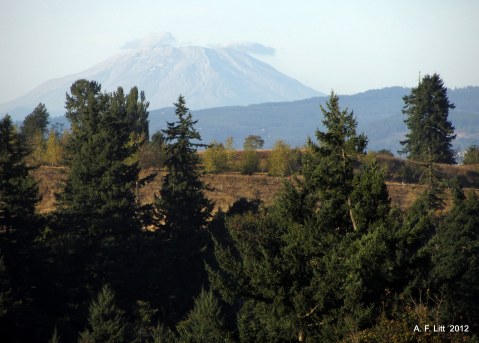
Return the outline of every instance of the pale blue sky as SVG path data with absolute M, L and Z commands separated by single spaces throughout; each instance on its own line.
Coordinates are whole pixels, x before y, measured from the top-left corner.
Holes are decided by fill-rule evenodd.
M 280 71 L 319 91 L 327 93 L 332 89 L 341 94 L 352 94 L 370 89 L 396 85 L 413 86 L 417 84 L 418 74 L 439 72 L 449 88 L 479 84 L 479 0 L 381 0 L 374 1 L 254 0 L 83 0 L 79 1 L 59 0 L 3 0 L 0 7 L 0 103 L 16 98 L 47 80 L 82 71 L 117 53 L 126 42 L 143 37 L 151 32 L 171 32 L 180 43 L 188 45 L 224 45 L 237 42 L 259 43 L 275 49 L 275 55 L 260 57 Z

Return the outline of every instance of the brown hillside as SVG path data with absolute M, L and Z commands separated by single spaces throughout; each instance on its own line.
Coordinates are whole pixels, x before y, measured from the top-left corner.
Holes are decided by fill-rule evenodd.
M 283 178 L 273 177 L 263 174 L 257 174 L 249 176 L 236 173 L 215 174 L 208 174 L 204 176 L 204 180 L 212 189 L 206 192 L 207 196 L 215 202 L 216 208 L 226 209 L 237 200 L 242 197 L 253 199 L 257 198 L 262 200 L 267 205 L 272 203 L 275 196 L 280 190 L 283 182 Z M 65 178 L 65 169 L 60 167 L 50 167 L 42 166 L 34 171 L 34 176 L 39 183 L 40 192 L 42 199 L 38 206 L 39 213 L 46 213 L 55 209 L 55 199 L 54 194 L 61 191 L 62 183 Z M 424 186 L 416 184 L 392 181 L 387 183 L 392 204 L 402 209 L 407 209 L 424 190 Z M 139 191 L 139 198 L 142 203 L 147 203 L 152 202 L 154 198 L 154 194 L 158 194 L 161 186 L 162 174 L 160 173 L 152 182 Z M 143 176 L 155 171 L 149 170 L 141 172 Z M 450 203 L 449 195 L 446 203 Z

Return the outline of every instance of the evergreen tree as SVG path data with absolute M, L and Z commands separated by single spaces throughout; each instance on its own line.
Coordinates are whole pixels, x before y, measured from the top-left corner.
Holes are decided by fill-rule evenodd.
M 356 130 L 357 122 L 351 111 L 340 109 L 338 96 L 332 92 L 325 108 L 321 106 L 324 118 L 323 123 L 327 130 L 326 132 L 316 130 L 317 144 L 308 139 L 308 153 L 305 157 L 303 172 L 305 179 L 306 187 L 317 190 L 318 199 L 321 203 L 320 215 L 330 221 L 331 229 L 337 228 L 341 231 L 347 231 L 351 224 L 355 231 L 358 227 L 351 204 L 351 195 L 353 184 L 353 164 L 358 155 L 364 154 L 367 143 L 367 139 L 363 134 L 357 135 Z
M 128 112 L 129 96 L 120 88 L 114 93 L 102 93 L 100 85 L 94 81 L 78 80 L 71 86 L 71 94 L 67 94 L 66 115 L 71 124 L 71 132 L 66 149 L 65 160 L 68 169 L 68 173 L 63 192 L 57 196 L 58 209 L 53 227 L 55 235 L 50 241 L 53 258 L 59 262 L 53 267 L 61 280 L 54 285 L 59 302 L 67 305 L 56 307 L 56 311 L 71 311 L 67 307 L 85 308 L 94 291 L 106 283 L 111 284 L 117 291 L 123 304 L 130 305 L 135 301 L 145 280 L 139 277 L 144 271 L 141 257 L 142 243 L 141 237 L 142 223 L 141 210 L 136 202 L 135 190 L 140 181 L 138 163 L 128 161 L 138 148 L 139 142 L 132 138 L 135 134 L 135 129 L 140 113 Z M 67 319 L 69 325 L 80 326 L 83 320 L 78 312 L 66 314 L 62 312 L 53 315 Z M 137 108 L 143 108 L 146 104 L 139 104 Z
M 59 198 L 59 204 L 62 211 L 79 219 L 96 230 L 110 230 L 115 229 L 119 233 L 123 230 L 133 230 L 137 225 L 134 220 L 136 211 L 136 206 L 134 190 L 139 171 L 138 163 L 126 164 L 125 160 L 135 153 L 138 148 L 138 144 L 132 144 L 130 140 L 137 124 L 139 113 L 135 116 L 128 111 L 130 94 L 125 96 L 121 87 L 113 94 L 100 93 L 101 86 L 93 81 L 79 80 L 71 86 L 71 95 L 67 95 L 67 117 L 71 123 L 72 131 L 67 150 L 68 154 L 67 164 L 70 169 L 64 191 Z M 139 107 L 145 106 L 142 102 Z
M 256 214 L 248 212 L 240 216 L 229 216 L 226 221 L 227 237 L 215 242 L 216 267 L 207 267 L 212 287 L 220 293 L 224 300 L 239 308 L 237 325 L 239 338 L 243 341 L 338 341 L 348 332 L 352 332 L 371 322 L 380 310 L 381 299 L 392 278 L 394 235 L 389 232 L 390 213 L 389 202 L 383 173 L 374 162 L 367 163 L 356 178 L 353 173 L 353 163 L 356 156 L 364 151 L 367 137 L 356 135 L 356 122 L 350 112 L 339 110 L 338 97 L 332 93 L 327 110 L 323 109 L 326 132 L 317 131 L 318 145 L 310 142 L 303 167 L 304 181 L 288 182 L 272 207 Z
M 26 116 L 21 127 L 21 134 L 23 138 L 26 142 L 30 142 L 36 133 L 39 133 L 43 138 L 47 133 L 47 128 L 49 121 L 49 114 L 44 104 L 39 103 L 33 111 L 33 112 Z
M 427 287 L 428 272 L 431 268 L 430 255 L 427 250 L 426 247 L 436 231 L 437 225 L 437 219 L 434 214 L 437 208 L 430 192 L 427 189 L 414 203 L 408 210 L 402 223 L 396 233 L 396 270 L 394 288 L 399 294 L 403 293 L 416 300 L 421 291 Z
M 195 149 L 203 145 L 193 141 L 200 141 L 201 137 L 194 127 L 197 121 L 193 121 L 192 116 L 187 107 L 184 99 L 181 95 L 175 105 L 175 113 L 178 119 L 176 122 L 168 123 L 167 129 L 163 131 L 165 137 L 167 158 L 165 162 L 167 173 L 163 180 L 160 196 L 156 200 L 156 207 L 162 231 L 177 237 L 189 236 L 196 231 L 204 228 L 212 210 L 212 204 L 205 196 L 206 187 L 200 178 L 201 173 L 199 157 Z
M 148 112 L 149 102 L 147 102 L 144 92 L 142 91 L 138 94 L 138 87 L 133 87 L 127 95 L 126 104 L 129 120 L 132 124 L 132 130 L 134 138 L 139 142 L 145 141 L 149 141 L 149 127 Z
M 38 188 L 35 181 L 29 174 L 29 169 L 25 163 L 24 159 L 27 153 L 18 133 L 11 119 L 7 114 L 0 122 L 0 232 L 8 232 L 27 230 L 27 222 L 32 220 L 35 212 L 35 207 L 36 203 L 39 199 Z
M 479 326 L 479 234 L 479 198 L 476 193 L 472 192 L 466 197 L 462 196 L 456 197 L 454 206 L 450 213 L 446 216 L 439 226 L 436 234 L 427 245 L 432 256 L 431 280 L 434 292 L 438 297 L 442 295 L 440 307 L 442 315 L 442 320 L 453 323 L 462 322 L 471 325 L 471 332 L 478 332 Z
M 99 293 L 95 301 L 94 299 L 90 305 L 88 321 L 89 328 L 84 331 L 80 334 L 79 341 L 81 343 L 122 343 L 127 341 L 127 330 L 124 316 L 124 312 L 117 307 L 113 290 L 108 286 L 104 286 Z
M 353 184 L 353 190 L 351 194 L 352 209 L 357 225 L 358 230 L 367 231 L 374 223 L 387 221 L 390 210 L 390 200 L 388 190 L 385 181 L 385 173 L 379 166 L 375 158 L 369 158 L 364 159 L 359 173 L 354 177 Z
M 188 314 L 187 318 L 177 325 L 177 330 L 179 333 L 179 342 L 186 343 L 213 343 L 232 342 L 230 335 L 225 329 L 218 302 L 211 291 L 205 291 L 203 289 L 195 300 L 194 309 Z
M 175 322 L 182 318 L 191 307 L 193 298 L 207 282 L 207 278 L 204 268 L 204 262 L 208 238 L 206 228 L 213 206 L 211 202 L 205 196 L 206 187 L 200 177 L 202 173 L 196 148 L 203 145 L 198 142 L 201 138 L 199 133 L 194 128 L 195 123 L 181 95 L 175 105 L 177 121 L 168 123 L 167 129 L 163 131 L 165 138 L 166 158 L 165 162 L 166 174 L 163 179 L 161 191 L 154 204 L 158 227 L 157 234 L 163 239 L 163 246 L 157 248 L 162 250 L 161 279 L 157 280 L 163 285 L 159 291 L 161 302 L 168 314 L 168 324 Z
M 0 280 L 0 337 L 7 341 L 16 342 L 27 341 L 31 339 L 40 328 L 33 323 L 43 323 L 43 318 L 35 307 L 35 293 L 38 288 L 37 262 L 38 258 L 35 247 L 35 240 L 39 231 L 39 223 L 35 214 L 35 206 L 39 198 L 37 184 L 29 173 L 30 169 L 25 163 L 24 159 L 27 154 L 21 138 L 10 117 L 6 115 L 0 122 Z
M 399 142 L 405 147 L 399 152 L 407 155 L 408 159 L 414 160 L 427 163 L 443 163 L 452 164 L 456 163 L 451 143 L 456 137 L 452 123 L 448 120 L 449 110 L 455 108 L 454 104 L 450 103 L 447 96 L 447 89 L 444 85 L 443 81 L 437 73 L 431 76 L 427 75 L 419 82 L 419 85 L 411 90 L 411 94 L 403 98 L 405 105 L 402 112 L 408 116 L 405 121 L 409 130 L 404 141 Z

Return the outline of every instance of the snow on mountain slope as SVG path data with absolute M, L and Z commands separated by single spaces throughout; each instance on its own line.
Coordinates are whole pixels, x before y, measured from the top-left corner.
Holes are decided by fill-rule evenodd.
M 99 82 L 104 90 L 113 91 L 120 86 L 127 90 L 136 85 L 140 90 L 144 90 L 151 109 L 171 106 L 181 93 L 186 97 L 187 105 L 193 109 L 237 105 L 244 105 L 275 101 L 291 101 L 320 95 L 322 94 L 281 73 L 267 64 L 243 52 L 230 48 L 208 48 L 196 46 L 174 46 L 174 38 L 169 34 L 149 35 L 142 40 L 126 46 L 128 50 L 124 51 L 89 69 L 79 73 L 48 81 L 18 99 L 0 106 L 0 113 L 10 112 L 16 119 L 20 119 L 32 111 L 39 102 L 44 102 L 52 115 L 63 114 L 64 108 L 65 94 L 76 79 L 85 78 Z

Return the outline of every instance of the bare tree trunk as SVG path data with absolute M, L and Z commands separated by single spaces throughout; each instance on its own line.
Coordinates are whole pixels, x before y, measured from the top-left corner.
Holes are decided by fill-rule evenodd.
M 348 195 L 348 200 L 349 214 L 353 227 L 354 231 L 357 231 L 358 229 L 358 227 L 353 213 L 351 201 L 350 197 Z

